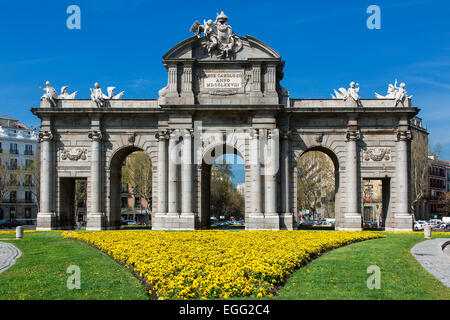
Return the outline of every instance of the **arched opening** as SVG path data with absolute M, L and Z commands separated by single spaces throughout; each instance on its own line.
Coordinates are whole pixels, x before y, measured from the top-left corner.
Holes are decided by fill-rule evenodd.
M 117 151 L 112 158 L 110 166 L 110 202 L 109 229 L 119 229 L 123 225 L 151 225 L 151 212 L 153 203 L 152 198 L 152 164 L 148 155 L 140 148 L 133 146 L 128 146 Z
M 298 212 L 296 214 L 296 219 L 299 226 L 318 225 L 334 226 L 336 222 L 338 206 L 337 200 L 338 200 L 337 194 L 339 189 L 339 167 L 338 160 L 334 153 L 330 150 L 322 147 L 308 149 L 300 156 L 297 162 L 297 192 L 296 196 Z
M 200 229 L 207 229 L 214 228 L 223 229 L 235 229 L 244 228 L 245 224 L 245 165 L 244 160 L 236 148 L 223 145 L 211 149 L 205 154 L 200 171 L 201 198 L 200 203 Z
M 59 177 L 59 223 L 60 229 L 72 230 L 76 227 L 78 229 L 86 227 L 87 217 L 87 190 L 88 178 Z

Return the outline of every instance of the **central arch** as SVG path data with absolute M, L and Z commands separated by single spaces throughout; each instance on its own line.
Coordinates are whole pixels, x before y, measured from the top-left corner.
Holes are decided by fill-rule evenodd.
M 245 169 L 245 158 L 237 148 L 224 143 L 225 144 L 216 144 L 207 148 L 203 154 L 202 159 L 202 163 L 199 167 L 198 177 L 200 189 L 199 206 L 199 225 L 200 229 L 207 229 L 211 228 L 211 178 L 212 168 L 216 160 L 226 155 L 232 155 L 240 157 L 243 161 Z M 243 192 L 244 202 L 244 212 L 241 213 L 245 217 L 246 208 L 245 203 L 245 192 Z M 246 180 L 244 177 L 244 191 Z
M 135 152 L 140 151 L 144 152 L 143 149 L 134 145 L 130 145 L 121 148 L 114 153 L 111 159 L 109 166 L 109 201 L 110 211 L 108 217 L 108 225 L 109 229 L 120 229 L 121 223 L 121 213 L 122 205 L 121 201 L 122 185 L 122 166 L 126 158 L 130 155 Z M 151 159 L 147 153 L 145 154 Z
M 298 207 L 298 191 L 299 173 L 297 168 L 302 162 L 302 158 L 309 153 L 314 152 L 319 152 L 326 155 L 331 161 L 333 166 L 334 172 L 334 189 L 332 198 L 334 199 L 334 217 L 336 220 L 336 224 L 339 217 L 340 208 L 339 199 L 339 189 L 340 183 L 339 164 L 339 160 L 335 153 L 330 149 L 326 147 L 322 146 L 313 146 L 300 153 L 296 159 L 295 174 L 295 194 L 294 192 L 295 207 L 297 208 L 296 217 L 297 221 L 299 221 L 299 210 L 304 209 Z

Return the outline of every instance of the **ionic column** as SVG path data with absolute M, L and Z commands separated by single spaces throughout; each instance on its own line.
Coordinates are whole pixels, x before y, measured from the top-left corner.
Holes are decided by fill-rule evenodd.
M 251 177 L 252 181 L 251 182 L 251 202 L 252 204 L 250 213 L 253 215 L 262 215 L 261 204 L 261 174 L 260 170 L 259 149 L 259 129 L 253 129 L 251 136 L 252 138 L 250 142 L 250 163 Z
M 168 215 L 179 215 L 178 202 L 178 168 L 179 158 L 177 146 L 178 135 L 176 131 L 172 131 L 170 134 L 169 142 L 169 146 L 168 173 Z
M 277 185 L 276 177 L 279 167 L 278 156 L 279 158 L 279 136 L 278 129 L 271 129 L 269 134 L 269 129 L 268 131 L 266 145 L 266 155 L 264 171 L 265 175 L 265 216 L 272 215 L 278 215 L 277 210 L 277 192 L 276 183 Z
M 408 130 L 404 131 L 399 131 L 397 134 L 396 161 L 397 187 L 397 214 L 404 215 L 409 215 L 408 183 L 408 142 L 412 137 L 412 133 Z
M 52 172 L 54 167 L 52 153 L 54 136 L 51 132 L 45 131 L 39 133 L 41 153 L 40 154 L 40 205 L 39 212 L 37 216 L 37 230 L 50 230 L 56 227 L 54 224 L 55 220 L 55 214 L 53 206 L 53 193 Z
M 281 135 L 282 142 L 281 149 L 280 174 L 281 172 L 280 179 L 280 193 L 281 199 L 280 208 L 282 214 L 286 214 L 290 213 L 289 196 L 289 179 L 290 171 L 289 173 L 290 168 L 289 149 L 289 133 L 284 131 Z
M 102 136 L 101 132 L 97 131 L 93 131 L 88 134 L 88 137 L 92 140 L 91 149 L 91 175 L 90 173 L 91 188 L 90 201 L 91 205 L 90 210 L 92 214 L 100 214 L 101 212 L 102 187 L 101 160 L 102 146 L 101 144 Z
M 358 177 L 357 154 L 357 142 L 360 138 L 360 134 L 359 131 L 347 131 L 347 148 L 346 171 L 346 175 L 347 205 L 347 214 L 354 215 L 361 215 L 358 211 Z
M 188 130 L 184 130 L 183 139 L 183 149 L 182 156 L 183 156 L 182 167 L 182 215 L 193 215 L 193 195 L 192 191 L 193 183 L 192 155 L 192 144 L 191 140 L 192 138 L 191 134 L 191 130 L 187 129 Z
M 168 135 L 164 132 L 159 132 L 155 135 L 158 140 L 158 172 L 157 170 L 158 178 L 158 214 L 166 214 L 168 209 L 167 200 L 168 202 L 167 191 L 168 188 L 167 183 L 167 172 L 168 174 L 167 165 L 168 158 L 167 153 L 167 143 Z

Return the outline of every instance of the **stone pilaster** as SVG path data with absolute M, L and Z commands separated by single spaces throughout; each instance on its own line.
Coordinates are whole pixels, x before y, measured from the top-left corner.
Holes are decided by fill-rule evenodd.
M 175 216 L 179 216 L 178 195 L 178 190 L 179 188 L 178 183 L 178 179 L 179 155 L 177 147 L 177 142 L 179 138 L 177 131 L 171 131 L 169 139 L 168 177 L 168 215 Z
M 182 88 L 181 95 L 184 99 L 184 103 L 187 104 L 194 104 L 194 95 L 192 89 L 192 64 L 190 63 L 186 63 L 183 65 L 182 82 Z
M 265 219 L 264 228 L 271 230 L 279 230 L 279 215 L 277 211 L 277 175 L 279 168 L 279 134 L 278 129 L 267 130 L 266 148 L 264 166 L 265 192 Z
M 157 206 L 157 211 L 152 222 L 152 229 L 157 230 L 163 230 L 168 209 L 168 188 L 167 184 L 168 180 L 167 178 L 168 170 L 167 166 L 168 160 L 167 141 L 169 137 L 167 133 L 168 132 L 160 131 L 154 134 L 158 141 L 158 160 L 157 177 L 158 175 L 157 184 L 157 195 L 158 199 Z
M 92 140 L 91 147 L 91 169 L 89 183 L 90 181 L 90 194 L 89 198 L 90 208 L 87 214 L 87 223 L 86 230 L 103 230 L 105 227 L 105 216 L 102 210 L 102 137 L 102 133 L 95 130 L 88 133 L 88 137 Z
M 346 175 L 347 197 L 347 207 L 344 216 L 343 226 L 336 228 L 340 230 L 362 230 L 362 216 L 358 208 L 359 208 L 358 171 L 358 142 L 360 138 L 360 132 L 355 128 L 350 128 L 347 134 L 347 144 Z
M 396 169 L 397 187 L 396 185 L 397 195 L 396 210 L 394 213 L 394 218 L 390 225 L 386 225 L 386 230 L 395 231 L 413 231 L 413 218 L 411 213 L 409 213 L 409 189 L 408 191 L 409 183 L 408 160 L 408 144 L 412 137 L 410 130 L 399 130 L 397 133 L 396 162 Z
M 262 212 L 262 202 L 261 195 L 262 191 L 260 157 L 260 152 L 259 129 L 252 129 L 251 135 L 250 146 L 250 160 L 251 182 L 251 203 L 249 216 L 249 220 L 247 225 L 249 229 L 264 229 L 264 216 Z
M 168 92 L 172 94 L 176 94 L 177 92 L 177 65 L 175 64 L 170 64 L 168 67 Z
M 256 103 L 258 103 L 260 98 L 264 95 L 262 94 L 261 73 L 261 65 L 259 64 L 253 64 L 252 69 L 251 83 L 250 100 Z
M 290 132 L 281 132 L 281 148 L 280 171 L 280 207 L 281 211 L 280 216 L 280 229 L 293 229 L 294 221 L 293 214 L 290 209 L 289 185 L 290 181 L 290 155 L 289 157 L 290 149 Z
M 180 229 L 189 230 L 195 229 L 195 218 L 193 210 L 193 174 L 192 139 L 192 129 L 185 129 L 183 133 L 182 158 L 182 203 L 182 207 L 180 219 Z
M 193 174 L 192 163 L 193 165 L 192 156 L 192 133 L 190 129 L 185 129 L 183 135 L 183 143 L 182 176 L 182 215 L 193 215 L 193 193 L 192 195 L 193 187 Z
M 53 156 L 54 143 L 53 141 L 54 137 L 52 133 L 48 131 L 44 131 L 39 133 L 41 153 L 40 154 L 40 171 L 41 169 L 40 178 L 40 210 L 37 215 L 37 225 L 36 230 L 53 230 L 57 228 L 57 219 L 54 211 L 53 188 L 53 170 L 55 166 Z

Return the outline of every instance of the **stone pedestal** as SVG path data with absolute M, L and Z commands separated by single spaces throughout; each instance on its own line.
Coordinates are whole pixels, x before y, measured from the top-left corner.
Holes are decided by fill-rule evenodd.
M 193 215 L 168 215 L 164 217 L 164 229 L 162 230 L 194 230 L 195 228 L 195 216 Z
M 38 212 L 37 217 L 37 225 L 36 230 L 39 231 L 43 231 L 56 230 L 58 226 L 57 223 L 57 219 L 55 213 Z
M 106 218 L 104 214 L 102 213 L 92 213 L 92 212 L 87 214 L 86 219 L 87 217 L 86 230 L 89 231 L 98 231 L 105 230 L 106 228 Z
M 294 217 L 292 213 L 282 213 L 279 218 L 279 226 L 280 230 L 293 230 L 294 228 Z

